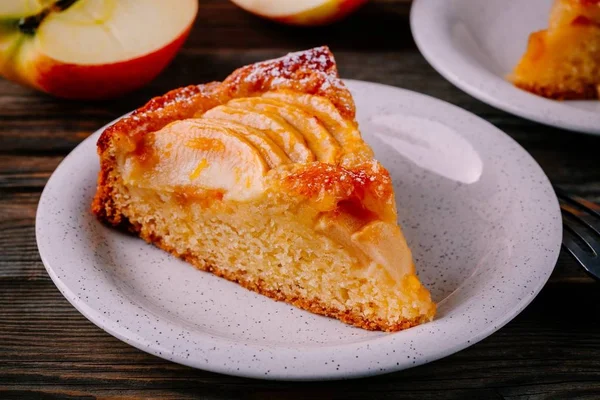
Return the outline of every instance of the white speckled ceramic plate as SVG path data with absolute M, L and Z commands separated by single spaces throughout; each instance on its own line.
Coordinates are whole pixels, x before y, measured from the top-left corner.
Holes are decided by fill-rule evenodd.
M 456 86 L 478 99 L 507 112 L 545 124 L 586 133 L 600 134 L 600 101 L 555 101 L 546 99 L 516 88 L 505 79 L 512 70 L 525 51 L 530 33 L 547 27 L 552 0 L 414 0 L 411 12 L 411 25 L 414 38 L 421 52 L 436 70 Z
M 49 180 L 39 203 L 36 225 L 38 248 L 49 274 L 64 296 L 84 315 L 107 332 L 140 349 L 172 361 L 207 370 L 256 378 L 289 379 L 330 379 L 356 377 L 395 371 L 432 361 L 463 349 L 491 334 L 512 319 L 535 297 L 553 270 L 561 243 L 561 218 L 556 197 L 541 168 L 516 142 L 487 122 L 463 110 L 433 98 L 392 87 L 357 81 L 346 81 L 356 100 L 359 123 L 366 140 L 372 145 L 379 160 L 389 169 L 395 185 L 399 215 L 408 241 L 413 250 L 419 274 L 440 307 L 435 321 L 396 334 L 366 331 L 274 301 L 195 268 L 139 240 L 101 225 L 89 212 L 99 166 L 94 147 L 99 131 L 83 142 L 62 163 Z

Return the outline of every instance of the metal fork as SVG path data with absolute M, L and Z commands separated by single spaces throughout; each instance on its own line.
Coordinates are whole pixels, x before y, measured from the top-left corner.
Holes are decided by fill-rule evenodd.
M 596 279 L 600 280 L 600 205 L 594 203 L 577 196 L 571 195 L 559 188 L 555 187 L 555 191 L 559 199 L 561 210 L 563 214 L 563 247 L 574 257 L 587 273 Z

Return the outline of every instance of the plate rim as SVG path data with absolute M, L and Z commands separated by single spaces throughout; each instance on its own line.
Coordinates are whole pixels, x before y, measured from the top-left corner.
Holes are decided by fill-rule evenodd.
M 555 267 L 560 249 L 562 233 L 560 233 L 558 242 L 548 246 L 556 250 L 544 269 L 545 275 L 540 277 L 535 287 L 529 287 L 529 292 L 508 311 L 503 316 L 486 325 L 485 329 L 481 329 L 472 334 L 464 336 L 461 342 L 437 351 L 431 356 L 418 358 L 409 364 L 385 365 L 384 371 L 360 369 L 353 371 L 340 372 L 334 371 L 328 374 L 289 370 L 271 372 L 268 376 L 264 375 L 266 367 L 254 364 L 255 369 L 251 371 L 234 371 L 216 364 L 196 362 L 179 356 L 175 353 L 165 354 L 160 352 L 161 348 L 154 348 L 133 335 L 123 333 L 116 327 L 94 314 L 96 310 L 86 305 L 84 301 L 77 301 L 77 297 L 55 272 L 40 243 L 44 228 L 40 221 L 43 210 L 41 206 L 51 189 L 53 179 L 58 179 L 63 169 L 67 168 L 69 160 L 74 157 L 77 150 L 81 151 L 84 144 L 96 140 L 97 135 L 107 127 L 123 117 L 119 117 L 96 131 L 74 148 L 61 162 L 52 174 L 42 192 L 36 214 L 35 230 L 37 243 L 42 262 L 52 280 L 64 297 L 86 318 L 101 329 L 122 341 L 145 352 L 167 360 L 191 367 L 234 376 L 263 379 L 293 381 L 318 381 L 357 378 L 389 373 L 414 367 L 440 359 L 469 347 L 494 333 L 516 317 L 539 293 L 546 283 Z M 548 188 L 552 188 L 547 177 L 539 165 L 527 151 L 508 135 L 487 121 L 470 112 L 452 104 L 434 97 L 409 90 L 383 84 L 358 80 L 344 79 L 350 86 L 357 85 L 377 86 L 397 90 L 405 96 L 420 96 L 439 103 L 456 111 L 473 117 L 487 125 L 498 134 L 503 136 L 517 146 L 523 156 L 530 159 L 534 168 L 538 170 L 540 178 Z M 356 347 L 359 343 L 348 343 L 329 348 L 338 349 Z M 555 203 L 555 213 L 560 217 L 558 201 L 553 191 L 551 191 Z M 248 348 L 262 349 L 267 347 L 260 345 L 247 345 Z M 377 338 L 370 341 L 393 338 L 393 334 L 381 338 Z M 227 343 L 228 340 L 216 338 L 216 343 Z M 286 350 L 294 350 L 285 346 Z
M 435 19 L 425 26 L 428 18 L 432 13 L 427 11 L 433 8 L 437 8 L 448 9 L 452 2 L 448 1 L 439 3 L 434 0 L 413 0 L 409 18 L 411 31 L 418 49 L 429 64 L 443 77 L 462 91 L 487 104 L 498 109 L 509 113 L 544 125 L 590 135 L 600 135 L 600 123 L 596 126 L 590 123 L 581 122 L 580 117 L 591 118 L 594 112 L 572 108 L 558 101 L 547 99 L 530 93 L 517 88 L 488 71 L 493 81 L 504 82 L 496 91 L 502 95 L 493 95 L 489 89 L 490 80 L 481 78 L 483 67 L 477 68 L 465 62 L 463 58 L 456 56 L 459 52 L 452 52 L 453 42 L 444 32 L 442 28 L 446 21 L 442 19 Z M 543 106 L 550 110 L 549 115 L 561 115 L 560 119 L 550 120 L 539 112 L 538 105 Z M 435 16 L 443 12 L 438 9 Z M 435 40 L 438 44 L 430 45 Z M 466 69 L 467 73 L 461 72 Z M 517 98 L 518 102 L 513 101 Z

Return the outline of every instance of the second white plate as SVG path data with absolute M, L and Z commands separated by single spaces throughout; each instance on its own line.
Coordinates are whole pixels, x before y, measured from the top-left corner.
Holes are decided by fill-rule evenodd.
M 533 159 L 514 141 L 492 125 L 459 108 L 427 96 L 387 86 L 357 81 L 346 81 L 356 101 L 361 131 L 393 178 L 400 220 L 414 255 L 419 275 L 439 306 L 435 321 L 393 334 L 366 331 L 271 300 L 208 273 L 200 271 L 141 240 L 101 225 L 90 212 L 90 204 L 95 191 L 98 168 L 95 143 L 101 131 L 84 141 L 60 165 L 50 179 L 42 195 L 37 213 L 36 232 L 40 254 L 49 274 L 66 298 L 84 315 L 107 332 L 144 351 L 189 366 L 245 377 L 280 379 L 328 379 L 364 376 L 399 370 L 435 360 L 462 349 L 490 335 L 514 317 L 536 296 L 553 269 L 560 249 L 562 228 L 558 203 L 547 178 Z
M 552 0 L 414 0 L 411 12 L 411 26 L 414 38 L 422 54 L 437 71 L 456 86 L 482 101 L 503 110 L 528 119 L 549 125 L 581 132 L 600 135 L 600 101 L 556 101 L 543 98 L 514 87 L 506 78 L 524 53 L 530 33 L 547 27 Z

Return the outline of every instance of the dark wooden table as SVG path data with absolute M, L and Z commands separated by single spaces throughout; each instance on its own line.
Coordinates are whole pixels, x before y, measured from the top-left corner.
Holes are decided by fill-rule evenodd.
M 408 16 L 410 5 L 406 0 L 375 0 L 349 19 L 329 28 L 297 29 L 268 23 L 246 14 L 225 1 L 202 0 L 197 22 L 189 40 L 169 68 L 144 89 L 115 101 L 97 102 L 77 102 L 57 100 L 0 79 L 0 398 L 188 398 L 380 398 L 491 399 L 600 398 L 600 285 L 584 274 L 566 252 L 562 254 L 550 281 L 535 300 L 523 313 L 491 337 L 453 356 L 414 369 L 367 379 L 318 383 L 293 383 L 250 380 L 221 375 L 177 365 L 142 352 L 110 336 L 80 315 L 61 295 L 42 266 L 35 242 L 34 221 L 39 196 L 50 174 L 65 155 L 91 133 L 114 118 L 143 104 L 146 100 L 178 86 L 222 79 L 237 66 L 326 43 L 334 50 L 342 77 L 385 83 L 432 95 L 464 108 L 484 118 L 512 136 L 534 156 L 554 183 L 591 200 L 600 201 L 600 137 L 576 134 L 526 121 L 485 105 L 452 86 L 428 65 L 416 48 L 409 30 Z

